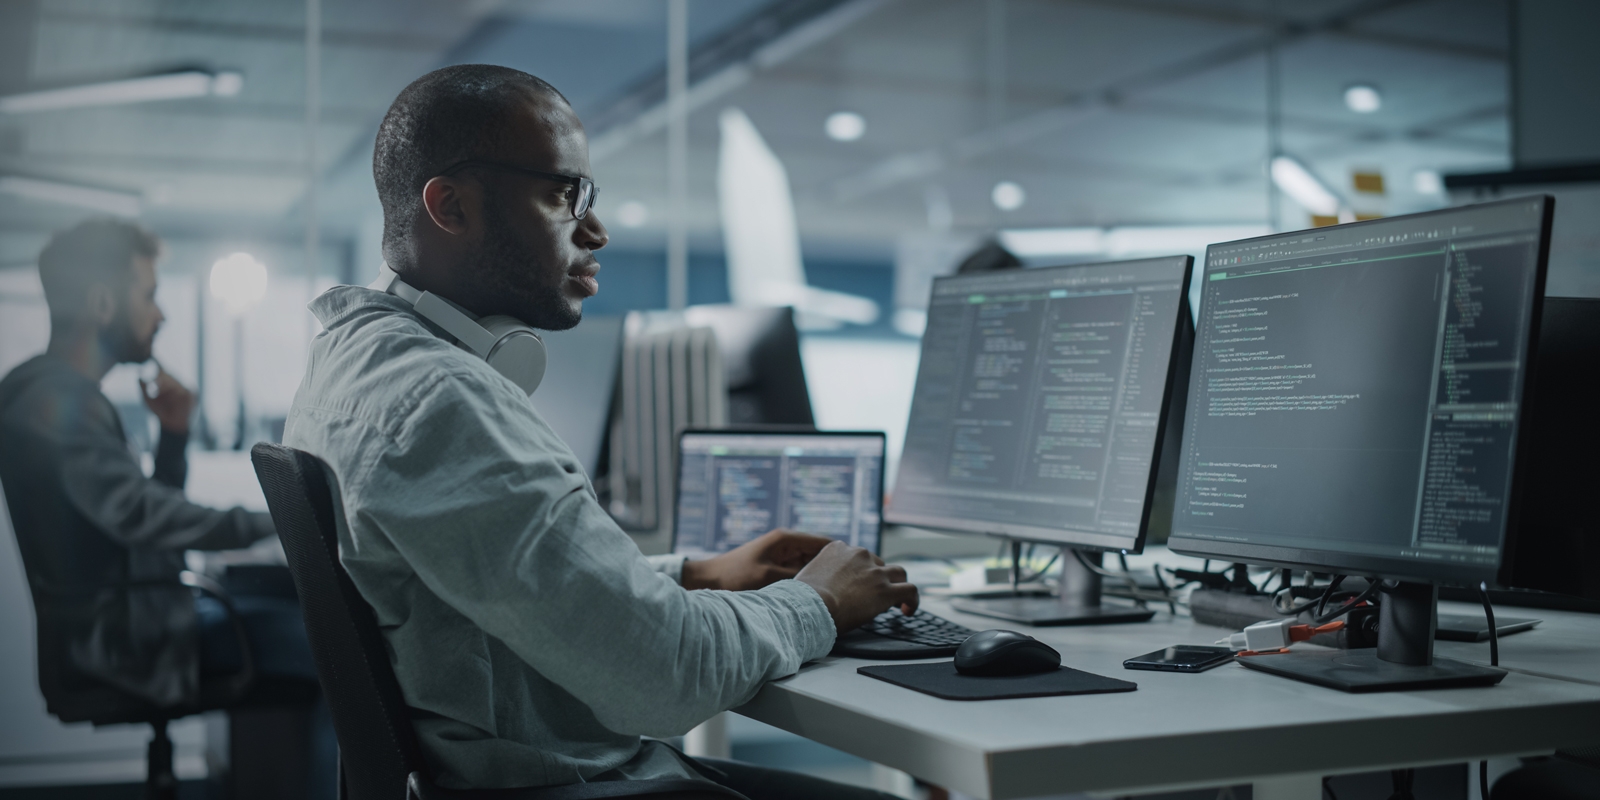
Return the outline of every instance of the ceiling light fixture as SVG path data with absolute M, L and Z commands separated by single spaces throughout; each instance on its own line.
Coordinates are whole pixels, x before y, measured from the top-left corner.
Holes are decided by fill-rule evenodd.
M 1271 178 L 1276 186 L 1312 214 L 1322 216 L 1336 216 L 1342 205 L 1338 196 L 1322 181 L 1313 174 L 1299 161 L 1291 156 L 1279 155 L 1272 159 L 1270 169 Z
M 1372 113 L 1378 111 L 1382 105 L 1382 95 L 1375 86 L 1368 84 L 1355 84 L 1346 88 L 1344 94 L 1345 103 L 1350 110 L 1359 113 Z
M 1437 195 L 1444 193 L 1444 186 L 1441 174 L 1437 170 L 1421 169 L 1413 173 L 1412 178 L 1413 189 L 1419 194 L 1430 195 Z
M 0 113 L 20 113 L 126 104 L 209 96 L 231 96 L 239 94 L 243 84 L 242 72 L 230 71 L 214 73 L 201 70 L 186 70 L 171 73 L 14 94 L 0 97 Z
M 60 182 L 13 176 L 2 176 L 0 180 L 0 192 L 29 199 L 80 207 L 124 217 L 136 217 L 140 214 L 141 198 L 137 194 Z
M 996 207 L 1003 211 L 1013 211 L 1019 209 L 1026 202 L 1026 192 L 1020 185 L 1012 181 L 1002 181 L 995 184 L 991 192 L 991 200 Z
M 866 127 L 866 122 L 863 116 L 857 113 L 848 111 L 841 111 L 831 114 L 825 121 L 825 132 L 832 139 L 838 141 L 854 141 L 860 139 L 864 134 Z
M 247 253 L 237 252 L 218 260 L 210 270 L 209 287 L 212 295 L 223 302 L 232 315 L 241 316 L 260 301 L 265 295 L 268 281 L 268 272 L 263 264 Z

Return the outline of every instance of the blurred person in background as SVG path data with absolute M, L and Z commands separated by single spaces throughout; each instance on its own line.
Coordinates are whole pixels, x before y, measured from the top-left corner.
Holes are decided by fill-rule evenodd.
M 242 655 L 223 605 L 178 583 L 187 550 L 240 549 L 275 533 L 270 516 L 237 508 L 219 510 L 187 502 L 183 490 L 187 472 L 186 447 L 196 396 L 163 370 L 140 384 L 145 404 L 161 423 L 152 476 L 147 477 L 127 441 L 118 413 L 99 385 L 116 364 L 147 362 L 164 315 L 156 303 L 158 238 L 134 223 L 94 218 L 55 235 L 39 255 L 38 268 L 50 314 L 50 338 L 46 351 L 15 368 L 0 382 L 0 478 L 35 602 L 41 670 L 55 686 L 109 685 L 158 707 L 186 708 L 198 701 L 201 680 L 231 676 L 241 669 Z M 260 675 L 317 679 L 297 602 L 291 598 L 234 596 Z M 332 727 L 323 721 L 307 737 L 317 741 L 309 766 L 320 796 L 334 796 Z

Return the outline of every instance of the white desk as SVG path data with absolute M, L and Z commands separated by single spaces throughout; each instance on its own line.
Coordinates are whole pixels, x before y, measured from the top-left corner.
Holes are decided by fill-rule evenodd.
M 860 660 L 830 658 L 803 668 L 797 675 L 768 685 L 738 713 L 971 796 L 998 800 L 1070 792 L 1134 792 L 1255 782 L 1260 796 L 1319 798 L 1316 776 L 1547 752 L 1558 748 L 1600 744 L 1600 684 L 1555 679 L 1531 673 L 1587 675 L 1600 669 L 1573 664 L 1579 637 L 1586 637 L 1591 655 L 1600 641 L 1600 618 L 1517 611 L 1513 616 L 1541 616 L 1550 628 L 1509 636 L 1502 642 L 1501 663 L 1515 669 L 1499 686 L 1490 688 L 1354 695 L 1226 665 L 1197 675 L 1124 670 L 1122 660 L 1175 643 L 1211 643 L 1223 632 L 1160 611 L 1152 622 L 1129 625 L 1045 628 L 1027 631 L 1061 650 L 1067 666 L 1139 683 L 1132 693 L 972 702 L 945 701 L 856 674 Z M 956 612 L 938 600 L 928 600 L 927 609 L 979 630 L 1003 625 Z M 1441 643 L 1440 652 L 1487 661 L 1487 644 Z
M 1496 618 L 1535 618 L 1543 620 L 1532 630 L 1503 637 L 1499 640 L 1500 665 L 1519 673 L 1586 683 L 1600 687 L 1600 615 L 1504 606 L 1495 606 Z M 1489 643 L 1436 642 L 1436 654 L 1486 665 L 1489 659 Z M 1462 603 L 1441 603 L 1441 612 L 1481 615 L 1481 605 Z

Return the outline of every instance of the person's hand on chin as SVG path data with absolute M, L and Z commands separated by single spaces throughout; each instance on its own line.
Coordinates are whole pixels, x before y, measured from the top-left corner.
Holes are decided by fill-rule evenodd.
M 681 582 L 686 589 L 718 589 L 739 591 L 759 589 L 779 580 L 792 578 L 833 539 L 785 530 L 774 530 L 725 553 L 703 561 L 688 561 L 684 563 Z

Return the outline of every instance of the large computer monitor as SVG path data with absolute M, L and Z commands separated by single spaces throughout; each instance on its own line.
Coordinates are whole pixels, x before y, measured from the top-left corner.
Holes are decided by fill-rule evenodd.
M 1539 321 L 1553 202 L 1546 198 L 1521 199 L 1212 245 L 1205 261 L 1171 546 L 1177 552 L 1258 564 L 1375 576 L 1383 580 L 1378 652 L 1300 653 L 1241 660 L 1251 667 L 1353 691 L 1496 682 L 1503 672 L 1432 658 L 1437 584 L 1495 581 L 1517 512 L 1516 462 L 1523 404 Z
M 728 388 L 728 421 L 730 425 L 780 424 L 813 426 L 815 422 L 806 381 L 793 309 L 789 307 L 741 307 L 726 305 L 691 306 L 682 313 L 688 325 L 708 327 L 714 331 L 721 351 Z
M 1140 552 L 1152 514 L 1163 446 L 1175 444 L 1183 403 L 1169 401 L 1184 385 L 1185 349 L 1192 336 L 1186 299 L 1192 257 L 1180 257 L 1016 270 L 940 278 L 934 282 L 905 443 L 886 517 L 891 522 L 1053 544 L 1086 552 L 1063 554 L 1062 591 L 1054 598 L 1014 597 L 960 602 L 961 610 L 1033 624 L 1086 624 L 1149 619 L 1148 609 L 1101 605 L 1096 561 L 1102 551 Z

